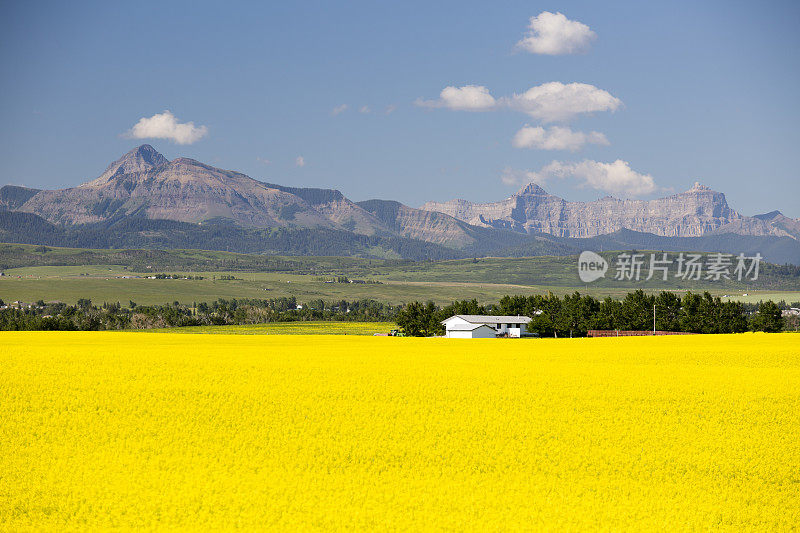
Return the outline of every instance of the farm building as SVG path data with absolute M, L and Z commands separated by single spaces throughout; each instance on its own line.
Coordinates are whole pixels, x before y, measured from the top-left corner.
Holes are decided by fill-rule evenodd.
M 520 337 L 526 334 L 526 325 L 531 321 L 530 317 L 520 316 L 462 315 L 456 315 L 443 321 L 446 331 L 446 338 L 491 338 L 499 336 Z

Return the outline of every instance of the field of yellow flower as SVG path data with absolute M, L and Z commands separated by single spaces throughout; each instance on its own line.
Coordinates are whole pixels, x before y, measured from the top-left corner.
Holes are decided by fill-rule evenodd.
M 0 332 L 0 530 L 141 528 L 412 529 L 730 529 L 789 530 L 800 522 L 800 334 L 536 340 L 464 340 L 329 336 L 178 335 L 169 333 L 83 332 Z

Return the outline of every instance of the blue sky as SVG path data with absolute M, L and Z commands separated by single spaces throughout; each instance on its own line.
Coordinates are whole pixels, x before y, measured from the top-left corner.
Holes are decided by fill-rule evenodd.
M 43 188 L 71 187 L 98 176 L 112 159 L 146 141 L 169 158 L 187 156 L 263 180 L 289 185 L 338 188 L 351 199 L 386 198 L 417 206 L 427 200 L 465 199 L 483 202 L 505 198 L 530 179 L 540 181 L 548 191 L 572 200 L 590 200 L 607 195 L 652 198 L 687 190 L 695 180 L 726 193 L 730 204 L 744 215 L 778 209 L 791 217 L 800 217 L 797 153 L 800 146 L 800 3 L 786 1 L 632 2 L 290 2 L 258 3 L 142 2 L 3 2 L 0 6 L 0 182 Z M 572 115 L 553 119 L 550 110 L 531 111 L 517 96 L 548 83 L 581 84 L 591 101 L 606 98 L 606 106 L 594 112 L 574 111 L 581 103 L 556 98 Z M 192 122 L 196 129 L 177 139 L 131 138 L 133 125 L 168 110 L 181 123 Z M 582 23 L 553 48 L 528 24 L 543 12 L 562 13 L 569 23 Z M 534 37 L 532 50 L 517 44 L 528 35 Z M 439 97 L 445 87 L 454 87 L 453 100 Z M 490 93 L 493 105 L 469 98 Z M 139 133 L 161 132 L 153 122 Z M 527 137 L 513 140 L 527 124 Z M 472 109 L 458 107 L 463 95 Z

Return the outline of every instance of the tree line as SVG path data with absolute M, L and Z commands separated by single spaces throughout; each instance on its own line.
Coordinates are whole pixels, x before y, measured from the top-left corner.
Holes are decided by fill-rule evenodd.
M 628 294 L 620 301 L 609 297 L 603 300 L 577 292 L 560 297 L 553 294 L 526 296 L 505 296 L 497 304 L 479 305 L 476 300 L 457 301 L 441 308 L 432 302 L 413 302 L 398 310 L 394 319 L 407 336 L 427 336 L 444 334 L 443 320 L 454 315 L 499 315 L 526 316 L 531 318 L 526 331 L 544 337 L 574 337 L 585 336 L 589 330 L 624 330 L 653 331 L 655 307 L 655 329 L 661 331 L 701 333 L 736 333 L 748 331 L 762 331 L 773 332 L 797 329 L 796 321 L 782 318 L 781 306 L 771 301 L 754 304 L 726 301 L 707 292 L 700 294 L 688 292 L 682 297 L 666 290 L 657 295 L 649 295 L 640 290 Z
M 76 305 L 39 302 L 21 307 L 0 303 L 0 324 L 0 330 L 85 330 L 143 329 L 211 325 L 239 325 L 275 322 L 310 321 L 390 321 L 396 311 L 388 304 L 366 299 L 351 301 L 344 300 L 328 302 L 318 299 L 299 305 L 295 297 L 283 297 L 271 299 L 219 299 L 213 302 L 188 305 L 175 302 L 171 304 L 143 306 L 131 301 L 125 307 L 118 302 L 95 305 L 88 299 L 79 299 Z

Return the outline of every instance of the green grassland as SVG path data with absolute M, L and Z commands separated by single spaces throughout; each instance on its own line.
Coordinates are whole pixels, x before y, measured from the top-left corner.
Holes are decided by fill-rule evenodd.
M 280 322 L 251 325 L 211 326 L 204 326 L 173 328 L 142 330 L 144 332 L 164 332 L 188 334 L 222 334 L 265 335 L 272 334 L 281 335 L 373 335 L 377 333 L 385 334 L 393 329 L 397 329 L 397 325 L 392 322 L 348 322 L 326 321 L 311 321 L 305 322 L 299 321 L 297 322 Z
M 667 290 L 682 292 L 707 290 L 713 294 L 750 302 L 766 299 L 800 301 L 800 277 L 783 267 L 765 265 L 757 283 L 690 281 L 677 279 L 624 282 L 607 278 L 587 285 L 578 280 L 575 257 L 487 258 L 461 260 L 419 262 L 331 257 L 278 257 L 189 250 L 93 250 L 0 244 L 0 265 L 5 274 L 0 280 L 0 297 L 5 301 L 60 301 L 73 304 L 80 298 L 90 298 L 94 303 L 115 302 L 148 305 L 177 301 L 181 303 L 208 302 L 221 298 L 250 298 L 267 299 L 294 295 L 301 302 L 319 298 L 327 301 L 369 299 L 396 304 L 417 300 L 432 300 L 439 304 L 474 298 L 483 303 L 496 302 L 500 297 L 510 294 L 530 295 L 551 292 L 561 295 L 577 291 L 599 297 L 621 297 L 632 290 L 641 288 L 648 292 Z M 205 279 L 147 279 L 155 273 L 181 274 Z M 340 275 L 368 283 L 332 283 Z M 237 279 L 219 279 L 230 275 Z
M 8 270 L 0 280 L 0 298 L 6 301 L 60 301 L 73 304 L 80 298 L 88 298 L 95 302 L 120 302 L 124 304 L 131 300 L 141 305 L 151 305 L 177 301 L 184 304 L 195 302 L 208 302 L 221 298 L 251 298 L 266 299 L 293 296 L 302 302 L 319 298 L 326 300 L 347 300 L 370 299 L 397 304 L 415 300 L 432 300 L 438 303 L 447 303 L 457 299 L 476 299 L 483 303 L 492 302 L 507 294 L 540 294 L 551 290 L 560 294 L 572 291 L 567 287 L 528 286 L 497 283 L 487 283 L 385 280 L 380 283 L 326 283 L 317 276 L 280 273 L 249 273 L 229 272 L 207 273 L 188 272 L 183 274 L 208 276 L 201 280 L 124 278 L 129 272 L 112 268 L 84 268 L 75 273 L 74 267 L 32 267 Z M 601 292 L 621 296 L 628 291 L 617 289 Z M 235 280 L 213 279 L 225 275 L 236 276 Z
M 745 303 L 757 303 L 770 300 L 777 302 L 782 300 L 790 304 L 800 302 L 800 291 L 777 291 L 773 292 L 767 291 L 752 291 L 739 294 L 723 294 L 721 299 L 726 300 L 738 301 Z
M 201 250 L 186 250 L 114 249 L 110 250 L 54 247 L 35 245 L 0 243 L 0 271 L 18 267 L 39 266 L 70 266 L 83 267 L 89 265 L 115 265 L 135 273 L 186 271 L 210 272 L 215 271 L 260 272 L 290 272 L 308 274 L 335 271 L 351 274 L 361 274 L 376 265 L 411 262 L 347 257 L 261 255 Z

